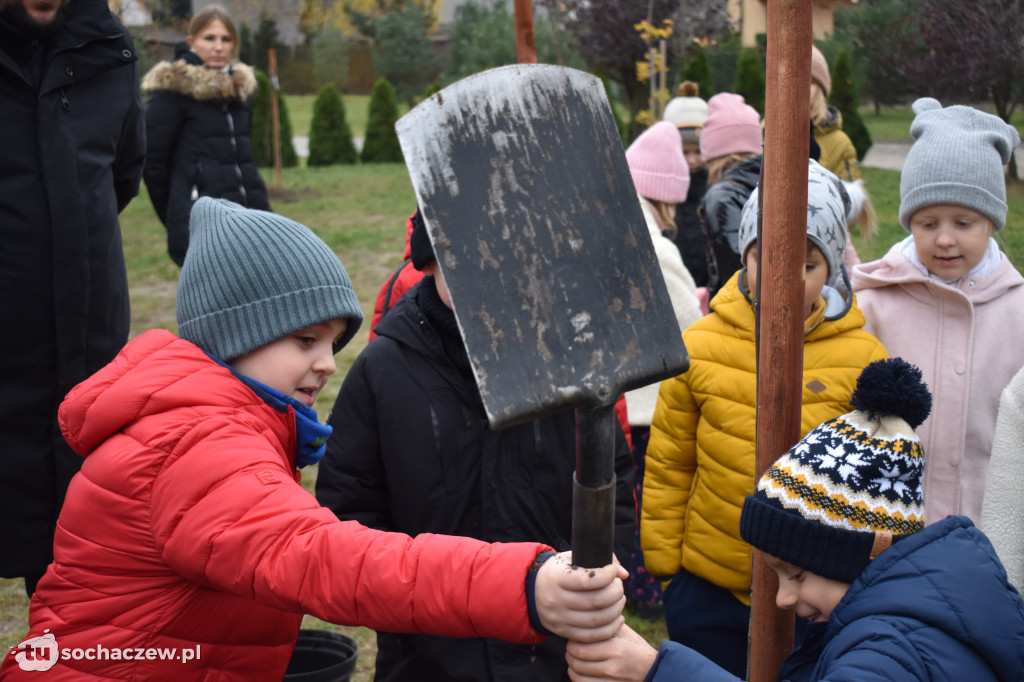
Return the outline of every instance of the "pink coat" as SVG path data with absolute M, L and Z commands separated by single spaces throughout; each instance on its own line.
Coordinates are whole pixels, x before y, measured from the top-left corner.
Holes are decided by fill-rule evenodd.
M 130 342 L 113 362 L 71 391 L 59 410 L 61 429 L 73 448 L 87 458 L 69 488 L 56 533 L 53 562 L 30 603 L 30 638 L 51 634 L 62 652 L 55 666 L 43 675 L 21 671 L 12 654 L 4 657 L 1 679 L 90 680 L 281 680 L 305 612 L 327 621 L 395 632 L 418 632 L 534 643 L 544 638 L 530 628 L 525 597 L 527 569 L 546 545 L 527 543 L 491 545 L 471 539 L 425 534 L 415 537 L 371 530 L 353 522 L 342 522 L 297 483 L 294 465 L 295 417 L 272 409 L 249 388 L 195 346 L 163 330 L 153 330 Z M 137 658 L 136 651 L 174 649 L 177 660 Z M 75 649 L 94 650 L 94 656 L 63 657 Z M 186 648 L 192 660 L 181 661 Z
M 902 253 L 898 243 L 881 259 L 855 267 L 851 280 L 859 306 L 867 318 L 864 328 L 881 340 L 892 357 L 901 357 L 919 367 L 934 397 L 930 416 L 917 430 L 926 451 L 924 486 L 926 523 L 933 523 L 950 514 L 962 514 L 980 522 L 983 495 L 1001 391 L 1024 363 L 1024 279 L 1003 254 L 995 272 L 983 278 L 964 277 L 954 287 L 927 276 Z

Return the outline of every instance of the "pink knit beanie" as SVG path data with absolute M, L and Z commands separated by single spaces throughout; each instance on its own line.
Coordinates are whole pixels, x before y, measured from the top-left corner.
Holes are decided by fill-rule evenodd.
M 735 153 L 745 153 L 760 154 L 762 150 L 762 132 L 759 113 L 747 103 L 741 95 L 730 93 L 719 93 L 708 100 L 708 114 L 700 139 L 701 154 L 706 161 Z
M 690 182 L 689 169 L 683 154 L 681 141 L 676 126 L 666 121 L 659 121 L 642 133 L 627 149 L 625 154 L 637 192 L 645 198 L 670 203 L 680 203 L 686 200 Z

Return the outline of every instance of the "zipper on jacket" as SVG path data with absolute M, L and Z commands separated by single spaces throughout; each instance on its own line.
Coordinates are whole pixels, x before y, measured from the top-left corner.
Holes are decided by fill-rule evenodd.
M 238 190 L 241 196 L 241 204 L 248 207 L 248 199 L 242 171 L 238 163 L 238 154 L 237 141 L 233 115 L 230 110 L 229 105 L 225 104 L 223 110 L 226 116 L 232 150 L 232 154 L 235 160 L 234 169 L 238 183 L 239 183 Z
M 59 88 L 58 94 L 60 99 L 61 105 L 64 110 L 69 112 L 71 109 L 71 104 L 65 92 L 64 88 Z

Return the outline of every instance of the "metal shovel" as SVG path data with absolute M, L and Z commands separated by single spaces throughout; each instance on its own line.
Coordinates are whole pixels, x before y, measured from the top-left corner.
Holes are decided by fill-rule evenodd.
M 577 412 L 577 444 L 573 515 L 573 563 L 596 568 L 611 562 L 614 519 L 614 404 L 620 393 L 685 372 L 688 360 L 603 86 L 595 76 L 573 69 L 543 64 L 519 64 L 485 71 L 446 87 L 399 119 L 396 128 L 410 176 L 492 429 L 512 425 L 571 408 Z

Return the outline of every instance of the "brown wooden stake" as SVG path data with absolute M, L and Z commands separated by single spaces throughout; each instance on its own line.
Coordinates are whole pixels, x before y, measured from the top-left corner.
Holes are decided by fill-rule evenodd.
M 555 52 L 557 65 L 563 66 L 563 59 L 560 45 L 559 32 L 559 23 L 558 19 L 559 13 L 559 9 L 558 5 L 560 0 L 547 0 L 548 14 L 552 32 L 553 45 Z
M 517 59 L 518 63 L 537 63 L 532 0 L 515 0 L 514 6 L 515 18 Z
M 272 86 L 271 97 L 272 131 L 274 154 L 275 187 L 279 189 L 283 187 L 282 172 L 281 137 L 278 98 L 280 88 L 277 72 L 276 49 L 270 48 L 268 52 L 268 61 L 270 81 Z
M 656 113 L 655 120 L 661 120 L 663 116 L 664 110 L 667 103 L 662 97 L 662 93 L 666 93 L 667 83 L 667 39 L 659 39 L 660 63 L 662 67 L 659 73 L 659 95 L 657 99 L 658 104 L 658 108 Z
M 803 267 L 806 251 L 807 168 L 809 152 L 809 100 L 812 0 L 767 0 L 767 52 L 765 138 L 761 200 L 762 221 L 759 227 L 760 260 L 757 298 L 759 302 L 756 449 L 755 469 L 758 480 L 774 461 L 800 438 L 803 348 Z M 748 681 L 771 682 L 793 643 L 794 613 L 776 608 L 777 578 L 764 563 L 761 553 L 755 550 Z

